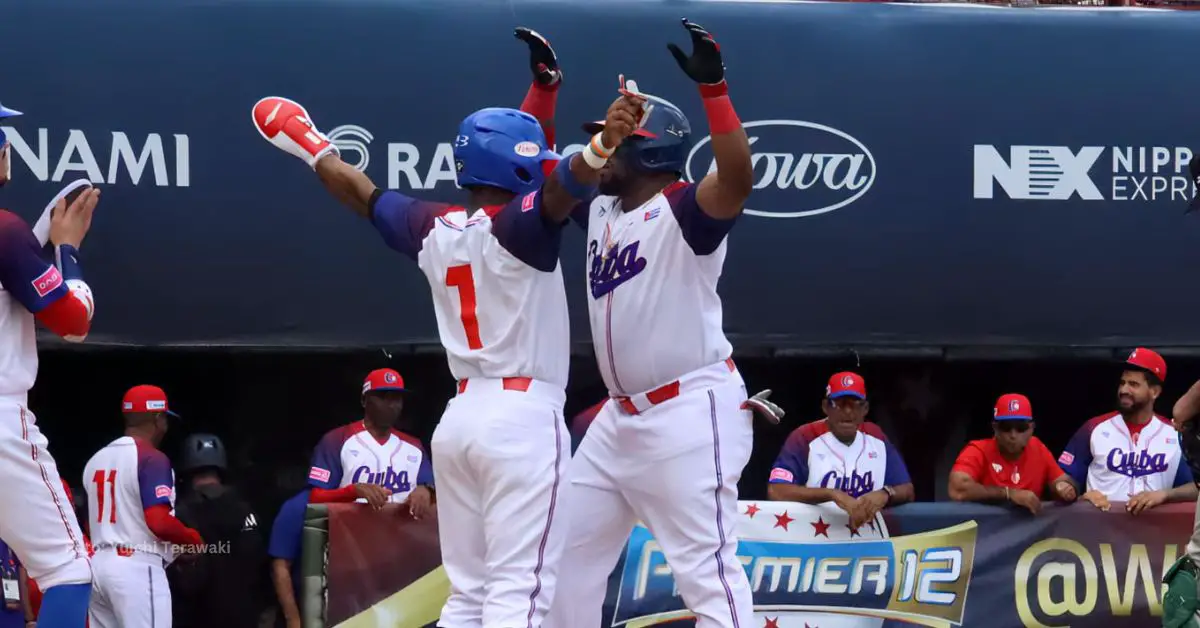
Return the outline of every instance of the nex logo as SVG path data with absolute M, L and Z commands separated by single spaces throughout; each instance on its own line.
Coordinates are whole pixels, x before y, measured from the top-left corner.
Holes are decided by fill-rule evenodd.
M 1008 161 L 1003 158 L 994 145 L 974 145 L 974 175 L 973 196 L 977 199 L 994 199 L 994 183 L 998 183 L 1010 199 L 1067 200 L 1077 193 L 1082 200 L 1103 200 L 1103 197 L 1088 173 L 1103 152 L 1103 147 L 1085 145 L 1076 154 L 1067 146 L 1011 146 Z

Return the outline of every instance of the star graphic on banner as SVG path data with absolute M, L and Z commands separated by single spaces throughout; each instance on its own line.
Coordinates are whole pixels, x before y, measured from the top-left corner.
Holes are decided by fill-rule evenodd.
M 760 511 L 760 509 L 757 505 L 752 503 L 748 505 L 744 514 L 751 518 L 753 518 L 756 513 Z
M 848 523 L 846 526 L 850 532 L 850 536 L 853 537 L 860 536 L 860 534 L 857 527 L 853 527 Z
M 828 531 L 830 524 L 824 522 L 820 516 L 816 522 L 809 522 L 814 528 L 814 537 L 822 535 L 829 539 Z
M 778 617 L 774 618 L 775 619 L 769 618 L 765 618 L 764 628 L 779 628 L 778 623 Z
M 795 520 L 790 517 L 786 510 L 782 515 L 775 515 L 776 521 L 774 527 L 782 527 L 783 529 L 788 530 L 788 524 Z

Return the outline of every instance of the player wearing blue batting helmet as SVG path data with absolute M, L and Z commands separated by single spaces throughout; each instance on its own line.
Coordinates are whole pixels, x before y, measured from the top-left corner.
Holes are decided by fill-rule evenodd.
M 10 146 L 2 126 L 0 126 L 0 186 L 3 186 L 11 176 Z M 22 112 L 13 109 L 7 108 L 0 104 L 0 124 L 4 123 L 4 119 L 22 115 Z
M 602 171 L 598 190 L 601 194 L 621 196 L 634 179 L 641 175 L 655 173 L 673 173 L 677 179 L 682 174 L 691 144 L 691 127 L 687 118 L 679 108 L 665 99 L 647 94 L 643 96 L 647 100 L 644 123 L 620 145 Z M 584 131 L 590 134 L 600 133 L 604 126 L 604 122 L 594 122 L 583 125 Z
M 542 161 L 559 160 L 560 156 L 548 149 L 545 135 L 539 122 L 532 115 L 511 108 L 485 108 L 469 115 L 460 125 L 453 149 L 459 187 L 466 189 L 482 186 L 496 188 L 517 194 L 523 194 L 540 188 L 544 180 Z

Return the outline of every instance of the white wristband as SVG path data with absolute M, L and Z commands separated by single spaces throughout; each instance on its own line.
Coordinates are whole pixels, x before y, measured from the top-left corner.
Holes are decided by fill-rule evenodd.
M 598 170 L 604 166 L 613 153 L 614 149 L 610 149 L 603 145 L 601 134 L 597 133 L 591 140 L 582 152 L 582 157 L 589 167 Z

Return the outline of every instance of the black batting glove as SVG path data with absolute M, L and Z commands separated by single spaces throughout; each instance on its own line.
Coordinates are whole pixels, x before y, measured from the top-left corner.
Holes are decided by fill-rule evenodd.
M 530 50 L 530 67 L 536 82 L 540 85 L 547 87 L 559 85 L 563 74 L 559 68 L 557 58 L 548 41 L 537 32 L 525 27 L 519 27 L 514 30 L 514 36 L 527 44 Z
M 712 35 L 701 26 L 683 18 L 682 23 L 684 27 L 690 34 L 693 46 L 692 55 L 688 56 L 675 44 L 666 45 L 681 68 L 691 79 L 698 83 L 711 85 L 720 83 L 724 80 L 725 68 L 721 57 L 719 45 L 715 41 Z

